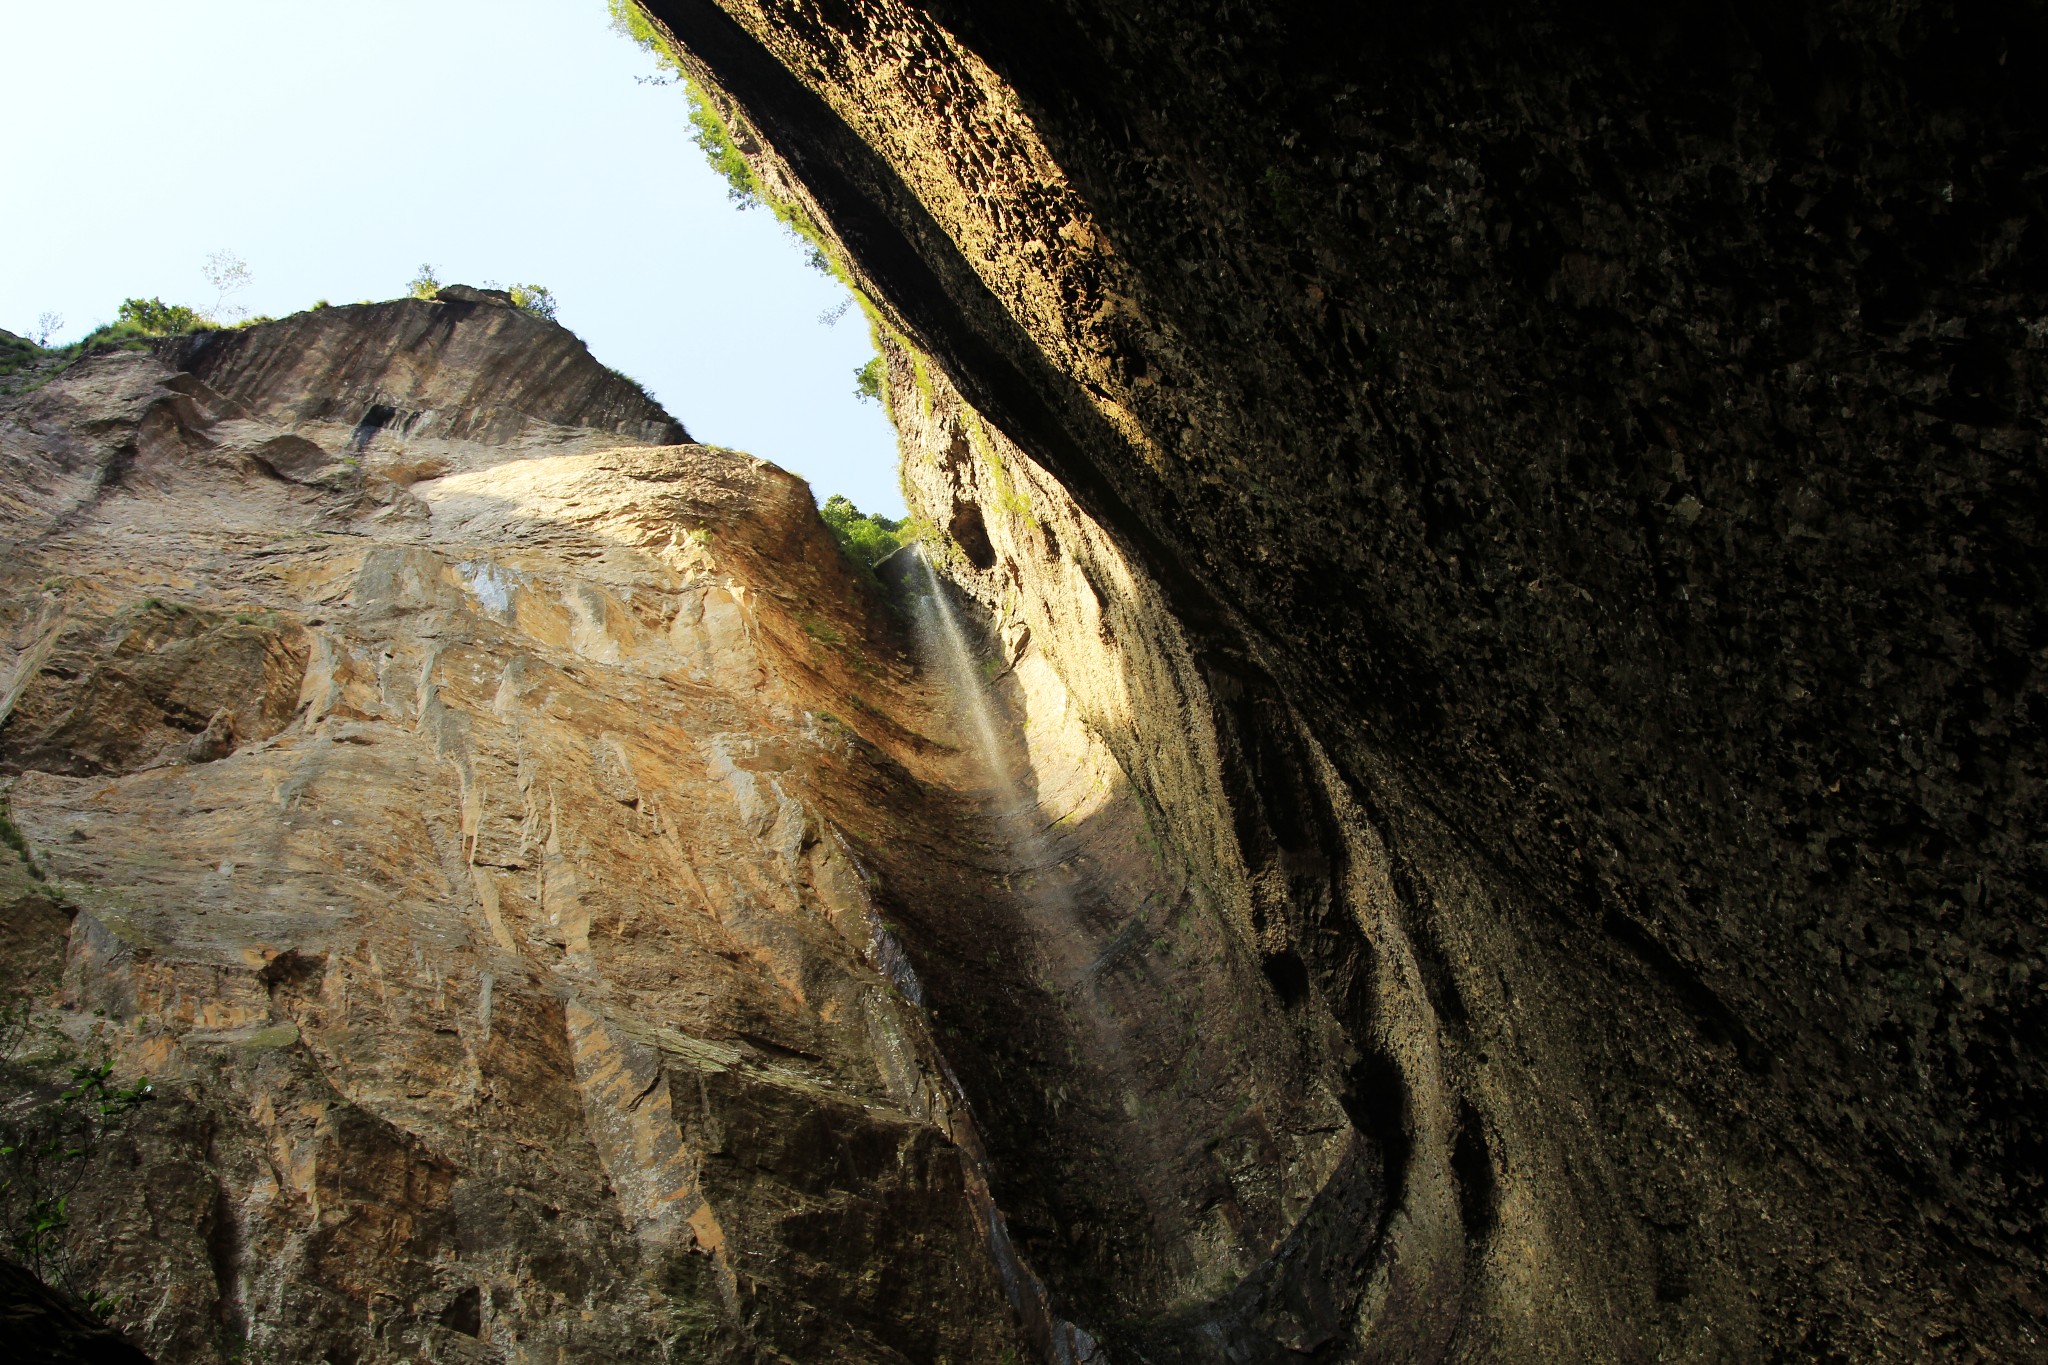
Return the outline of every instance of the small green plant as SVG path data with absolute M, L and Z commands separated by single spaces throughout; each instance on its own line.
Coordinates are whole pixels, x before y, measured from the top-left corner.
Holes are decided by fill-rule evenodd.
M 684 72 L 662 33 L 632 0 L 607 0 L 610 25 L 614 32 L 628 39 L 655 57 L 660 74 L 650 79 L 653 83 L 666 84 L 683 79 Z
M 876 355 L 855 371 L 855 394 L 858 398 L 879 403 L 882 398 L 882 388 L 886 375 L 885 364 L 882 356 Z
M 808 612 L 799 612 L 796 617 L 802 629 L 815 640 L 822 644 L 835 646 L 843 643 L 843 636 L 836 628 L 822 618 Z
M 95 1156 L 155 1093 L 146 1077 L 120 1086 L 110 1059 L 77 1061 L 62 1047 L 35 1059 L 20 1057 L 35 1031 L 32 1006 L 24 994 L 0 1004 L 0 1068 L 11 1089 L 25 1093 L 0 1124 L 0 1236 L 10 1253 L 38 1279 L 71 1292 L 102 1318 L 119 1304 L 95 1291 L 64 1236 L 71 1225 L 70 1201 L 93 1170 Z M 53 1067 L 63 1068 L 64 1081 L 54 1082 L 44 1074 Z
M 834 261 L 824 233 L 799 204 L 770 193 L 746 155 L 727 118 L 705 92 L 695 84 L 664 32 L 631 0 L 607 0 L 612 29 L 655 57 L 660 74 L 652 79 L 661 84 L 682 83 L 688 104 L 693 142 L 728 185 L 728 197 L 743 209 L 764 205 L 805 249 L 810 266 L 852 287 L 851 279 Z
M 28 843 L 12 820 L 4 800 L 0 800 L 0 842 L 18 858 L 29 877 L 38 882 L 45 881 L 45 874 L 33 858 Z M 0 1036 L 4 1036 L 4 1031 L 0 1031 Z
M 933 412 L 935 401 L 935 391 L 925 358 L 922 353 L 913 349 L 911 353 L 913 383 L 920 396 L 922 416 L 929 422 Z
M 184 305 L 167 305 L 158 298 L 146 299 L 131 298 L 124 300 L 117 311 L 116 330 L 125 324 L 131 332 L 152 335 L 171 335 L 191 332 L 209 326 L 209 321 L 196 310 Z M 102 328 L 102 332 L 114 329 Z
M 840 546 L 851 559 L 870 570 L 884 558 L 906 543 L 905 521 L 863 513 L 844 495 L 833 494 L 820 509 L 820 516 Z
M 419 268 L 419 272 L 407 287 L 408 297 L 424 300 L 434 300 L 443 286 L 435 273 L 435 268 L 429 263 L 423 263 Z
M 978 414 L 969 412 L 966 426 L 971 448 L 989 473 L 995 486 L 995 505 L 1017 516 L 1029 526 L 1036 527 L 1037 523 L 1029 497 L 1014 486 L 999 449 L 986 431 Z
M 542 286 L 534 284 L 513 284 L 508 291 L 515 306 L 533 315 L 549 321 L 557 321 L 557 302 L 551 291 Z
M 728 183 L 728 198 L 744 208 L 751 208 L 763 202 L 764 196 L 756 174 L 734 142 L 730 130 L 718 113 L 693 86 L 686 83 L 685 87 L 692 127 L 692 141 L 704 155 L 707 161 Z

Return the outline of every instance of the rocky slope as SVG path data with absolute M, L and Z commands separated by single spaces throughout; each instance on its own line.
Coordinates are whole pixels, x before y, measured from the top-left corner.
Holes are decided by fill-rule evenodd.
M 1107 1144 L 1140 1177 L 1129 1255 L 1163 1262 L 1148 1284 L 1229 1279 L 1243 1255 L 1213 1226 L 1194 1255 L 1185 1236 L 1237 1179 L 1236 1212 L 1270 1242 L 1342 1153 L 1312 1056 L 1270 1072 L 1192 1023 L 1204 1006 L 1257 1026 L 1263 1006 L 1233 981 L 1229 941 L 1184 905 L 1186 878 L 1131 852 L 1143 817 L 1117 771 L 1072 715 L 1033 713 L 1048 778 L 1033 807 L 1065 827 L 1059 871 L 1109 937 L 1178 959 L 1179 1013 L 1144 996 L 1141 971 L 1055 941 L 979 934 L 1045 903 L 995 825 L 988 784 L 898 615 L 832 545 L 802 482 L 745 455 L 680 443 L 682 428 L 595 363 L 569 335 L 481 295 L 320 311 L 239 332 L 88 359 L 2 407 L 0 765 L 23 855 L 7 852 L 1 970 L 37 1000 L 44 1037 L 8 1075 L 9 1115 L 50 1102 L 33 1061 L 61 1045 L 154 1080 L 157 1095 L 99 1156 L 72 1206 L 64 1259 L 78 1288 L 114 1298 L 114 1318 L 161 1362 L 566 1360 L 1012 1361 L 1081 1337 L 1058 1324 L 987 1195 L 985 1151 L 1031 1141 L 997 1126 L 1049 1123 L 1065 1163 Z M 965 1051 L 958 1066 L 978 1082 L 1044 1053 L 1053 1076 L 973 1121 L 935 1039 L 953 1016 L 1003 1008 L 961 997 L 965 958 L 1012 999 L 1010 1050 Z M 1055 998 L 1085 976 L 1110 982 L 1077 1018 L 1131 1001 L 1152 1051 L 1105 1079 Z M 1139 1161 L 1108 1140 L 1161 1111 L 1174 1138 Z M 1182 1170 L 1191 1131 L 1228 1143 L 1213 1169 Z
M 1138 1268 L 1095 1259 L 1089 1229 L 1046 1229 L 1042 1269 L 1087 1323 L 1129 1359 L 1812 1359 L 2029 1358 L 2043 1350 L 2043 995 L 2040 320 L 2048 311 L 2039 253 L 2042 29 L 2031 9 L 1954 13 L 1933 5 L 1686 6 L 1648 18 L 1549 4 L 1494 10 L 1063 0 L 989 7 L 943 0 L 650 0 L 773 184 L 800 198 L 883 312 L 916 509 L 954 540 L 950 566 L 1059 679 L 1263 970 L 1246 982 L 1338 1076 L 1348 1124 L 1384 1167 L 1375 1192 L 1333 1208 L 1309 1258 L 1292 1243 L 1167 1305 Z

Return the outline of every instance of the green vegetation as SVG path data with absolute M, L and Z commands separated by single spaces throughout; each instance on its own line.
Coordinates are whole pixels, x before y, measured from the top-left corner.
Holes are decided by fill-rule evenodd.
M 654 56 L 663 74 L 655 79 L 660 84 L 685 79 L 685 73 L 663 34 L 632 0 L 608 0 L 608 10 L 612 29 Z
M 932 416 L 935 400 L 935 392 L 924 355 L 914 348 L 910 348 L 913 383 L 920 397 L 922 415 L 928 422 Z
M 519 283 L 503 286 L 492 280 L 486 280 L 482 288 L 506 293 L 515 307 L 550 322 L 557 321 L 558 300 L 547 287 L 533 283 Z M 422 263 L 417 274 L 407 285 L 404 297 L 428 301 L 436 300 L 445 286 L 431 263 Z M 330 306 L 323 299 L 314 305 L 315 309 Z
M 552 322 L 557 320 L 557 302 L 550 290 L 542 286 L 530 284 L 513 284 L 508 291 L 515 306 L 533 315 Z
M 726 119 L 695 84 L 684 81 L 693 129 L 692 140 L 703 153 L 710 165 L 728 181 L 728 197 L 743 209 L 764 205 L 806 252 L 807 262 L 815 271 L 832 276 L 852 290 L 850 276 L 833 260 L 829 240 L 819 226 L 797 202 L 771 194 L 739 146 Z
M 838 543 L 849 557 L 869 570 L 908 541 L 907 521 L 864 514 L 843 495 L 833 494 L 820 509 L 820 516 Z
M 44 348 L 29 339 L 6 334 L 0 337 L 0 380 L 37 365 L 47 353 Z
M 855 371 L 856 384 L 855 389 L 856 397 L 880 403 L 882 396 L 882 388 L 886 375 L 883 357 L 876 355 Z
M 35 861 L 26 840 L 12 820 L 5 797 L 0 797 L 0 842 L 16 856 L 29 876 L 37 882 L 45 881 L 45 874 Z
M 164 303 L 160 298 L 128 298 L 121 303 L 115 321 L 99 326 L 80 339 L 62 347 L 48 348 L 28 339 L 0 333 L 0 393 L 38 387 L 85 355 L 107 349 L 144 350 L 160 338 L 221 329 L 221 325 L 189 306 Z
M 1015 487 L 998 449 L 986 431 L 978 414 L 969 411 L 967 426 L 970 446 L 990 473 L 995 486 L 997 506 L 1021 519 L 1026 525 L 1036 528 L 1037 522 L 1029 497 Z
M 822 618 L 812 613 L 798 611 L 795 616 L 801 628 L 812 638 L 822 644 L 837 646 L 844 642 L 844 637 L 836 628 Z
M 661 73 L 660 82 L 683 84 L 693 128 L 692 139 L 712 167 L 727 181 L 729 197 L 743 209 L 764 205 L 805 248 L 812 267 L 838 279 L 852 289 L 851 280 L 831 255 L 829 241 L 817 223 L 796 202 L 771 194 L 744 153 L 727 118 L 692 78 L 666 36 L 631 0 L 607 0 L 613 30 L 654 56 Z
M 0 1076 L 12 1098 L 0 1123 L 0 1237 L 11 1254 L 42 1282 L 70 1291 L 101 1317 L 117 1306 L 92 1291 L 90 1268 L 68 1244 L 71 1199 L 94 1171 L 96 1155 L 154 1093 L 146 1078 L 123 1087 L 114 1083 L 112 1063 L 104 1056 L 82 1061 L 65 1038 L 52 1028 L 34 1029 L 33 1008 L 24 993 L 0 1005 Z
M 615 367 L 606 366 L 607 370 L 611 375 L 625 383 L 630 385 L 652 404 L 660 405 L 644 383 L 633 376 Z
M 693 127 L 692 141 L 705 156 L 708 163 L 727 181 L 729 198 L 744 208 L 758 206 L 765 198 L 758 177 L 736 145 L 724 120 L 695 87 L 685 81 L 685 91 Z
M 742 126 L 737 135 L 733 122 L 695 81 L 668 37 L 633 0 L 607 0 L 612 29 L 654 57 L 659 74 L 648 79 L 662 84 L 679 83 L 684 87 L 695 144 L 727 184 L 729 197 L 742 209 L 764 205 L 806 251 L 809 265 L 843 284 L 866 318 L 880 351 L 879 335 L 891 328 L 859 288 L 824 230 L 799 203 L 769 191 L 743 147 L 759 140 Z M 856 394 L 882 402 L 885 372 L 879 354 L 856 373 Z M 836 322 L 841 311 L 828 310 L 823 321 Z M 929 415 L 930 399 L 927 385 L 925 407 Z
M 117 312 L 117 325 L 130 324 L 139 332 L 155 335 L 181 334 L 211 326 L 210 322 L 197 311 L 185 305 L 167 305 L 158 298 L 142 299 L 131 298 L 123 301 Z

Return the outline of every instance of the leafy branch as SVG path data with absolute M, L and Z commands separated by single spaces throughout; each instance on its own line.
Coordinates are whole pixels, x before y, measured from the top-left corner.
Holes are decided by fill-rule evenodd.
M 16 1058 L 33 1033 L 32 1006 L 23 998 L 0 1006 L 0 1062 L 13 1080 L 29 1082 L 0 1119 L 0 1238 L 16 1259 L 42 1282 L 67 1290 L 103 1317 L 118 1305 L 83 1282 L 88 1277 L 65 1237 L 72 1224 L 71 1203 L 108 1140 L 126 1126 L 138 1109 L 155 1097 L 147 1077 L 120 1085 L 108 1058 L 70 1063 L 65 1072 L 68 1082 L 52 1096 L 50 1083 L 35 1077 L 30 1065 Z

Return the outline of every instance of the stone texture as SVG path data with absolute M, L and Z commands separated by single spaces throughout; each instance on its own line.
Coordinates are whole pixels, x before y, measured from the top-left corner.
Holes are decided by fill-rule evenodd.
M 630 379 L 597 363 L 575 334 L 512 306 L 508 294 L 451 284 L 433 301 L 411 299 L 305 311 L 264 327 L 197 333 L 172 349 L 178 367 L 240 403 L 250 415 L 283 432 L 309 439 L 344 457 L 372 450 L 403 475 L 424 477 L 478 449 L 501 452 L 546 446 L 685 443 L 689 434 Z
M 0 965 L 75 1045 L 155 1081 L 157 1096 L 103 1153 L 72 1207 L 73 1264 L 156 1360 L 981 1362 L 1021 1359 L 1018 1266 L 993 1257 L 981 1144 L 932 1040 L 932 1021 L 881 967 L 902 962 L 882 916 L 911 897 L 936 934 L 1001 878 L 959 851 L 984 842 L 943 709 L 880 593 L 836 552 L 801 481 L 731 451 L 629 442 L 678 435 L 560 333 L 502 308 L 409 302 L 312 313 L 209 341 L 94 357 L 2 408 L 0 766 L 21 848 L 0 859 Z M 348 444 L 370 407 L 407 403 L 436 415 Z M 5 1102 L 34 1095 L 17 1063 Z M 933 857 L 896 835 L 943 835 Z
M 2048 302 L 2038 254 L 2042 33 L 2033 12 L 1896 5 L 1685 6 L 1645 17 L 1548 4 L 1495 10 L 1061 0 L 982 7 L 944 0 L 654 0 L 649 6 L 843 252 L 897 334 L 891 401 L 926 424 L 907 438 L 916 508 L 958 542 L 952 572 L 1030 638 L 1137 782 L 1174 815 L 1177 859 L 1244 872 L 1221 900 L 1262 962 L 1271 999 L 1332 1023 L 1358 1055 L 1356 1120 L 1388 1153 L 1393 1212 L 1351 1219 L 1358 1259 L 1335 1279 L 1274 1257 L 1271 1274 L 1324 1305 L 1332 1359 L 2028 1358 L 2042 1351 L 2043 1030 L 2040 327 Z M 1226 1297 L 1127 1328 L 1132 1353 L 1180 1321 L 1215 1325 L 1214 1359 L 1276 1359 L 1310 1345 Z

